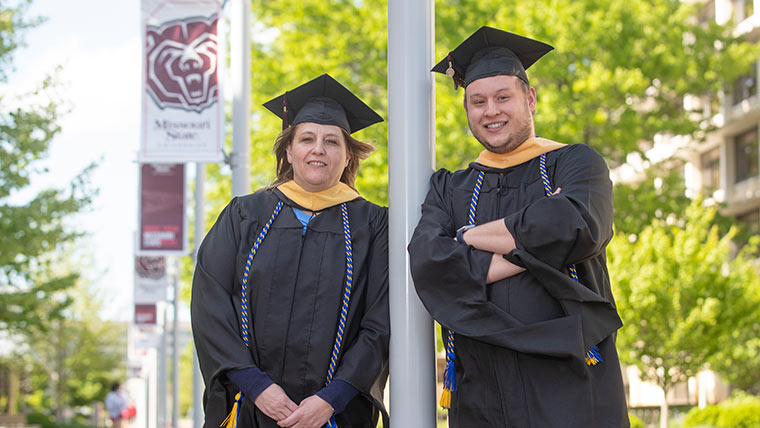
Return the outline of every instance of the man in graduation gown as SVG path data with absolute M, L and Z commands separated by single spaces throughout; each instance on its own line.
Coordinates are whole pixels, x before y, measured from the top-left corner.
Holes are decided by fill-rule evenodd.
M 443 327 L 447 356 L 446 395 L 450 400 L 449 425 L 455 428 L 484 427 L 575 427 L 616 428 L 629 426 L 621 371 L 615 347 L 615 333 L 622 324 L 615 307 L 606 266 L 605 248 L 612 236 L 613 207 L 608 169 L 602 157 L 585 144 L 567 145 L 535 136 L 533 117 L 536 105 L 536 92 L 529 84 L 525 69 L 553 48 L 547 44 L 483 26 L 432 69 L 454 78 L 455 87 L 465 87 L 464 106 L 472 133 L 486 149 L 467 169 L 451 172 L 441 169 L 431 177 L 430 188 L 422 207 L 422 216 L 408 247 L 415 288 L 425 307 Z

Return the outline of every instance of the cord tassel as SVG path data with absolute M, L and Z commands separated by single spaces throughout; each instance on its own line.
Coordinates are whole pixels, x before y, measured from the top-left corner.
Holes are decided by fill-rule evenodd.
M 240 409 L 243 396 L 242 392 L 238 392 L 235 397 L 235 402 L 232 407 L 231 411 L 228 415 L 222 422 L 219 427 L 232 428 L 236 428 L 239 416 Z
M 344 237 L 346 256 L 346 281 L 343 294 L 343 302 L 338 321 L 338 326 L 334 345 L 329 367 L 327 372 L 325 386 L 331 383 L 339 358 L 342 345 L 344 330 L 347 323 L 347 318 L 349 307 L 353 281 L 353 266 L 352 245 L 350 225 L 347 207 L 345 202 L 340 205 L 342 222 L 344 227 Z M 339 428 L 333 415 L 326 424 L 324 428 Z
M 586 359 L 585 357 L 586 364 L 590 366 L 598 364 L 599 362 L 603 362 L 603 360 L 601 355 L 597 346 L 596 346 L 592 348 L 586 353 Z
M 456 357 L 453 352 L 447 352 L 447 363 L 444 370 L 443 383 L 443 389 L 440 400 L 440 406 L 443 408 L 449 409 L 451 405 L 451 398 L 452 392 L 457 390 L 455 370 L 454 361 Z
M 446 352 L 446 366 L 444 370 L 444 382 L 443 389 L 439 403 L 442 408 L 449 409 L 451 404 L 451 396 L 453 392 L 457 390 L 456 377 L 454 362 L 456 358 L 455 353 L 455 340 L 453 331 L 448 330 L 444 344 Z M 469 207 L 468 214 L 468 224 L 474 227 L 475 223 L 479 196 L 485 173 L 481 171 L 478 175 Z M 449 55 L 449 62 L 451 60 Z

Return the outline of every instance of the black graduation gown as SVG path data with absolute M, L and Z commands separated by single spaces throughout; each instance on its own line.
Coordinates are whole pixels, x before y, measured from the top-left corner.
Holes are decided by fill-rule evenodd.
M 605 248 L 612 235 L 613 206 L 607 166 L 601 156 L 586 145 L 571 145 L 547 153 L 547 172 L 553 188 L 561 187 L 561 194 L 546 198 L 539 170 L 539 157 L 505 169 L 488 168 L 475 162 L 455 173 L 440 169 L 430 179 L 430 189 L 422 207 L 422 215 L 408 248 L 415 287 L 422 302 L 435 319 L 455 333 L 455 366 L 457 386 L 449 412 L 451 428 L 485 427 L 629 427 L 621 371 L 615 347 L 615 332 L 622 324 L 615 307 L 606 266 Z M 453 241 L 456 230 L 467 223 L 470 202 L 479 170 L 485 173 L 477 208 L 476 225 L 503 218 L 518 247 L 505 257 L 527 271 L 486 286 L 485 280 L 492 254 Z M 596 366 L 585 366 L 585 351 L 597 345 L 604 361 Z M 577 284 L 568 274 L 567 266 L 575 263 L 581 281 Z
M 269 375 L 296 404 L 320 390 L 324 385 L 334 342 L 345 284 L 346 264 L 344 233 L 339 205 L 325 209 L 308 224 L 306 234 L 302 237 L 302 226 L 290 207 L 296 205 L 278 190 L 269 189 L 233 199 L 222 212 L 200 247 L 193 281 L 191 309 L 193 333 L 206 388 L 204 398 L 206 428 L 217 428 L 231 409 L 238 389 L 225 375 L 225 371 L 255 366 Z M 387 417 L 381 400 L 388 373 L 388 352 L 390 328 L 388 305 L 387 209 L 358 198 L 347 203 L 351 234 L 354 274 L 350 304 L 339 362 L 333 379 L 344 380 L 360 392 L 335 419 L 340 428 L 376 428 L 379 409 Z M 244 266 L 252 245 L 270 216 L 278 199 L 285 203 L 254 258 L 249 277 L 250 349 L 241 340 L 241 288 Z M 258 410 L 250 398 L 243 401 L 238 424 L 241 428 L 276 428 L 277 424 Z

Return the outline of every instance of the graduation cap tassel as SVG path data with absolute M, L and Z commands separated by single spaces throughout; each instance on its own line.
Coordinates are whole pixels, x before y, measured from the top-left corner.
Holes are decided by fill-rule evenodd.
M 453 63 L 452 58 L 450 52 L 447 57 L 448 64 L 448 68 L 446 69 L 445 74 L 450 77 L 453 78 L 455 74 L 455 70 L 453 68 Z
M 231 412 L 228 415 L 222 422 L 219 427 L 236 428 L 239 417 L 240 408 L 243 397 L 242 392 L 238 392 L 235 397 L 235 403 L 233 404 Z
M 456 76 L 456 72 L 453 68 L 453 61 L 450 52 L 447 57 L 448 64 L 448 68 L 446 69 L 445 74 L 453 79 L 454 85 L 454 89 L 457 90 L 459 86 L 464 86 L 460 84 L 461 77 L 459 80 L 457 74 Z
M 289 125 L 287 107 L 287 91 L 286 91 L 283 97 L 283 115 L 282 130 L 285 130 Z
M 545 191 L 547 197 L 551 196 L 553 192 L 546 169 L 546 155 L 542 154 L 540 158 L 539 165 L 540 172 Z M 593 346 L 585 355 L 585 361 L 588 366 L 595 365 L 603 361 L 601 354 L 597 346 Z M 571 265 L 569 268 L 569 274 L 574 281 L 579 282 L 579 277 L 575 265 Z

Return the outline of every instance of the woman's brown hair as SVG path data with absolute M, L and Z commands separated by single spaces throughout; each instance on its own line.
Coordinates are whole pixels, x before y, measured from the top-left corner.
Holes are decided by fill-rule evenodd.
M 295 136 L 295 132 L 298 125 L 288 127 L 280 133 L 275 142 L 273 149 L 276 159 L 276 179 L 268 188 L 274 188 L 281 184 L 293 179 L 293 169 L 291 163 L 288 161 L 286 149 L 291 145 Z M 366 159 L 375 148 L 371 145 L 353 138 L 346 130 L 341 129 L 346 145 L 349 161 L 340 178 L 341 182 L 356 190 L 354 184 L 360 161 Z

